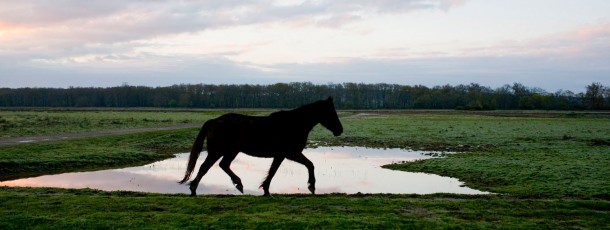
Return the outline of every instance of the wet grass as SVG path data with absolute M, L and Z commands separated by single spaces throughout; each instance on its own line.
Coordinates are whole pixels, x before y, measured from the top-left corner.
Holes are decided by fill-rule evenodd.
M 324 195 L 320 196 L 278 195 L 273 198 L 249 196 L 202 196 L 190 198 L 184 196 L 84 190 L 29 188 L 0 188 L 0 228 L 272 228 L 537 228 L 608 228 L 610 189 L 610 147 L 610 119 L 579 117 L 537 117 L 485 116 L 469 114 L 443 114 L 429 113 L 417 114 L 361 112 L 341 112 L 345 132 L 339 139 L 317 126 L 310 135 L 311 147 L 318 145 L 344 145 L 378 147 L 393 147 L 463 152 L 440 158 L 387 166 L 393 169 L 433 173 L 458 178 L 473 188 L 499 193 L 499 195 L 473 196 L 436 194 L 424 196 L 404 195 Z M 198 129 L 183 129 L 52 142 L 25 144 L 0 148 L 0 179 L 13 178 L 51 173 L 121 167 L 148 163 L 189 149 Z
M 56 229 L 104 229 L 113 228 L 199 229 L 203 228 L 238 229 L 248 228 L 281 229 L 323 228 L 330 229 L 375 228 L 381 229 L 394 228 L 441 229 L 456 228 L 478 229 L 501 228 L 522 229 L 541 228 L 559 229 L 568 228 L 608 228 L 608 213 L 610 209 L 610 202 L 595 200 L 525 200 L 493 196 L 466 196 L 441 194 L 424 196 L 412 195 L 351 195 L 337 194 L 312 196 L 308 195 L 276 195 L 272 197 L 217 195 L 200 196 L 192 198 L 181 195 L 166 195 L 124 192 L 103 192 L 94 190 L 0 188 L 0 205 L 1 229 L 22 229 L 33 228 Z
M 171 111 L 132 111 L 128 110 L 118 111 L 105 111 L 87 110 L 83 111 L 61 110 L 35 111 L 0 110 L 0 138 L 48 135 L 117 129 L 121 129 L 153 127 L 168 125 L 191 123 L 200 123 L 224 113 L 220 111 L 175 112 Z
M 527 118 L 468 116 L 431 116 L 397 116 L 375 121 L 379 126 L 394 132 L 377 134 L 366 128 L 366 122 L 354 121 L 363 125 L 353 130 L 355 136 L 379 146 L 396 147 L 408 147 L 463 152 L 442 158 L 420 161 L 405 164 L 385 166 L 388 168 L 417 172 L 425 172 L 459 178 L 472 188 L 499 193 L 528 197 L 601 197 L 608 200 L 610 192 L 610 170 L 607 170 L 610 163 L 610 149 L 602 140 L 610 140 L 610 119 L 570 118 Z
M 182 130 L 161 131 L 80 139 L 54 142 L 44 142 L 4 147 L 0 147 L 0 180 L 4 180 L 74 171 L 87 171 L 111 168 L 119 168 L 145 164 L 171 157 L 176 153 L 188 151 L 198 129 L 180 129 Z

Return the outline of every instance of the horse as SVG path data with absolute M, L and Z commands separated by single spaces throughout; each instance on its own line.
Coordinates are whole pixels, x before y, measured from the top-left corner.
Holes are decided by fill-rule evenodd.
M 342 134 L 343 128 L 335 109 L 332 97 L 290 110 L 274 112 L 267 116 L 251 116 L 232 113 L 225 114 L 219 117 L 206 121 L 201 128 L 192 146 L 184 178 L 177 183 L 183 184 L 188 181 L 195 167 L 197 159 L 203 148 L 204 141 L 207 137 L 207 148 L 208 154 L 201 166 L 195 178 L 188 184 L 191 192 L 191 196 L 196 196 L 196 190 L 201 179 L 215 162 L 222 158 L 219 165 L 222 170 L 229 175 L 234 186 L 243 194 L 243 186 L 240 179 L 230 168 L 231 163 L 240 152 L 256 157 L 273 158 L 271 166 L 266 177 L 260 186 L 264 191 L 264 196 L 270 196 L 269 189 L 271 181 L 283 160 L 288 159 L 304 165 L 308 171 L 308 190 L 315 195 L 315 184 L 314 165 L 302 152 L 306 145 L 309 133 L 315 125 L 320 124 L 337 136 Z

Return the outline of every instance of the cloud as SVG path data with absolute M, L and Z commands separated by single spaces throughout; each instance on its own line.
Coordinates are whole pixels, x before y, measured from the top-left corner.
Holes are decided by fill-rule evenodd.
M 448 84 L 468 84 L 473 82 L 494 87 L 517 82 L 545 89 L 551 92 L 562 89 L 581 93 L 589 83 L 600 82 L 605 85 L 610 85 L 609 75 L 610 69 L 610 22 L 599 23 L 586 25 L 562 32 L 555 33 L 528 40 L 512 40 L 478 46 L 472 45 L 452 50 L 433 48 L 422 52 L 418 52 L 405 48 L 383 49 L 365 58 L 359 57 L 344 57 L 336 62 L 301 64 L 288 63 L 269 66 L 292 79 L 308 79 L 317 83 L 324 83 L 331 79 L 335 82 L 358 82 L 373 83 L 386 82 L 404 84 L 423 84 L 429 86 Z
M 321 0 L 281 1 L 253 0 L 202 1 L 165 1 L 161 0 L 151 1 L 96 0 L 84 2 L 77 0 L 62 0 L 54 1 L 34 0 L 28 1 L 6 0 L 1 3 L 0 13 L 2 21 L 19 24 L 46 25 L 76 20 L 82 20 L 109 17 L 116 15 L 130 12 L 138 14 L 158 14 L 170 20 L 186 16 L 193 18 L 208 18 L 212 15 L 219 18 L 228 20 L 227 22 L 215 21 L 219 25 L 226 25 L 231 20 L 235 21 L 241 17 L 255 19 L 251 21 L 244 21 L 239 23 L 258 22 L 273 19 L 288 19 L 305 15 L 311 16 L 329 14 L 340 15 L 361 12 L 394 13 L 401 13 L 424 9 L 448 9 L 462 5 L 466 0 L 387 0 L 377 1 L 355 0 Z
M 134 55 L 133 50 L 142 40 L 155 39 L 187 33 L 194 33 L 237 26 L 271 24 L 276 23 L 306 26 L 337 27 L 359 20 L 367 15 L 391 13 L 395 14 L 409 12 L 415 10 L 446 9 L 459 6 L 461 1 L 449 0 L 397 0 L 371 1 L 359 0 L 319 1 L 291 1 L 241 0 L 215 1 L 171 1 L 167 0 L 144 1 L 98 0 L 89 1 L 71 0 L 46 1 L 42 0 L 23 1 L 12 0 L 0 1 L 0 52 L 13 55 L 13 58 L 28 60 L 35 59 L 63 59 L 89 55 Z
M 414 46 L 408 43 L 391 46 L 382 47 L 367 57 L 379 59 L 418 59 L 441 58 L 454 58 L 458 57 L 469 58 L 481 58 L 488 57 L 492 58 L 505 57 L 511 57 L 528 58 L 532 57 L 552 59 L 556 61 L 566 60 L 575 63 L 585 59 L 589 63 L 588 68 L 598 65 L 610 65 L 608 61 L 610 57 L 610 28 L 610 22 L 602 22 L 586 25 L 564 31 L 541 35 L 534 38 L 524 39 L 518 37 L 500 40 L 489 40 L 482 42 L 475 40 L 450 41 L 438 40 L 424 47 Z
M 25 27 L 67 27 L 77 32 L 81 30 L 99 30 L 116 33 L 120 31 L 125 31 L 135 36 L 148 37 L 168 33 L 193 32 L 205 29 L 236 25 L 244 25 L 269 22 L 280 22 L 307 19 L 312 23 L 348 18 L 357 19 L 361 14 L 382 13 L 403 13 L 415 10 L 428 9 L 447 9 L 461 5 L 464 1 L 454 0 L 390 0 L 376 1 L 354 0 L 318 1 L 298 1 L 294 4 L 277 4 L 283 1 L 249 0 L 215 1 L 134 1 L 108 0 L 86 1 L 72 0 L 50 1 L 37 0 L 27 1 L 8 0 L 0 2 L 0 23 L 10 26 Z
M 27 87 L 116 86 L 126 82 L 131 85 L 164 86 L 183 83 L 230 84 L 269 84 L 279 82 L 295 82 L 308 81 L 318 84 L 350 82 L 379 83 L 389 83 L 432 86 L 448 84 L 469 84 L 474 82 L 485 86 L 498 87 L 518 81 L 528 86 L 539 87 L 551 92 L 561 89 L 582 92 L 585 86 L 593 82 L 600 82 L 605 85 L 610 85 L 607 75 L 610 71 L 610 65 L 588 68 L 590 61 L 578 59 L 552 59 L 544 56 L 538 57 L 445 57 L 414 59 L 382 59 L 344 58 L 340 62 L 324 63 L 287 63 L 262 66 L 250 63 L 241 63 L 212 56 L 208 57 L 186 56 L 158 56 L 150 54 L 146 56 L 132 57 L 110 56 L 92 58 L 109 59 L 102 62 L 78 62 L 78 60 L 64 60 L 64 63 L 47 63 L 42 60 L 35 62 L 21 62 L 6 66 L 0 66 L 3 71 L 0 77 L 1 87 Z M 275 71 L 265 71 L 270 68 Z
M 553 92 L 560 89 L 571 90 L 577 92 L 583 91 L 585 86 L 593 82 L 600 82 L 606 85 L 610 84 L 606 74 L 610 71 L 609 65 L 602 68 L 586 68 L 589 62 L 577 59 L 550 59 L 546 57 L 442 57 L 440 58 L 410 59 L 356 59 L 346 60 L 342 63 L 292 64 L 276 65 L 272 67 L 279 70 L 276 77 L 284 76 L 287 81 L 299 81 L 299 79 L 306 79 L 315 83 L 341 82 L 390 83 L 413 85 L 421 84 L 428 86 L 478 83 L 485 86 L 497 87 L 515 82 L 520 82 L 528 86 L 535 86 Z
M 162 86 L 184 83 L 226 84 L 251 83 L 270 83 L 279 80 L 273 76 L 269 76 L 264 72 L 254 68 L 248 68 L 247 64 L 234 62 L 226 59 L 210 56 L 159 56 L 151 54 L 143 54 L 142 56 L 130 57 L 115 56 L 111 55 L 105 56 L 80 57 L 80 58 L 105 59 L 91 62 L 87 60 L 83 61 L 78 59 L 53 59 L 49 60 L 41 59 L 30 61 L 4 63 L 0 62 L 0 87 L 67 87 L 74 86 L 89 87 L 93 86 L 100 87 L 116 86 L 126 83 L 131 85 Z M 0 60 L 5 57 L 0 56 Z
M 581 91 L 584 85 L 597 81 L 608 85 L 607 75 L 610 71 L 610 23 L 589 24 L 572 30 L 524 40 L 519 37 L 505 41 L 476 39 L 468 36 L 456 36 L 461 30 L 440 23 L 455 19 L 455 15 L 439 13 L 465 5 L 465 0 L 383 0 L 379 1 L 351 0 L 322 1 L 288 0 L 167 1 L 161 0 L 145 1 L 99 0 L 91 1 L 69 0 L 47 1 L 38 0 L 24 1 L 0 0 L 0 82 L 7 87 L 40 86 L 114 86 L 126 82 L 152 86 L 182 83 L 266 83 L 307 80 L 317 83 L 354 81 L 374 83 L 379 82 L 434 85 L 479 83 L 489 85 L 517 82 L 552 90 L 560 88 Z M 413 11 L 435 12 L 424 17 L 439 20 L 420 26 L 406 27 L 396 21 L 414 16 Z M 426 32 L 426 26 L 437 29 Z
M 16 26 L 45 26 L 77 20 L 85 20 L 93 18 L 103 17 L 114 14 L 122 9 L 121 1 L 112 0 L 104 1 L 85 1 L 65 0 L 51 1 L 37 0 L 29 1 L 5 0 L 0 3 L 0 21 Z

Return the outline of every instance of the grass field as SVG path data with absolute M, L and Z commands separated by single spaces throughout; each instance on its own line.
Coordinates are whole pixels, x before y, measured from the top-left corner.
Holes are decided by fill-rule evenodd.
M 215 227 L 220 228 L 254 227 L 271 228 L 275 227 L 320 228 L 352 227 L 487 228 L 609 228 L 610 192 L 610 119 L 581 116 L 528 116 L 490 113 L 478 114 L 456 112 L 444 113 L 427 112 L 345 111 L 339 113 L 346 132 L 338 139 L 318 126 L 310 135 L 311 145 L 345 145 L 379 147 L 393 147 L 462 152 L 445 157 L 385 167 L 402 170 L 432 173 L 459 178 L 472 188 L 494 192 L 498 195 L 478 196 L 448 195 L 384 195 L 348 196 L 340 194 L 319 196 L 277 195 L 273 198 L 246 196 L 202 196 L 192 199 L 184 196 L 83 190 L 8 188 L 0 188 L 0 228 L 17 228 L 21 226 L 39 228 L 85 227 L 118 228 L 146 227 L 159 228 Z M 123 167 L 155 161 L 189 149 L 197 129 L 174 130 L 0 147 L 0 180 L 51 173 Z M 29 112 L 1 111 L 0 124 L 8 124 L 1 137 L 26 135 L 23 126 L 34 126 L 48 134 L 129 127 L 102 121 L 113 120 L 117 123 L 148 120 L 157 121 L 139 125 L 157 125 L 175 122 L 199 122 L 218 115 L 220 111 L 204 112 L 107 112 L 95 111 Z M 58 128 L 46 128 L 46 120 L 58 120 Z M 42 123 L 19 120 L 21 112 Z M 86 118 L 98 121 L 82 128 L 79 122 Z
M 610 203 L 606 201 L 582 200 L 515 199 L 510 197 L 433 195 L 427 196 L 401 195 L 346 195 L 342 194 L 324 195 L 276 195 L 272 197 L 244 196 L 220 196 L 210 195 L 191 198 L 184 195 L 166 195 L 120 192 L 104 192 L 88 190 L 0 188 L 0 204 L 2 204 L 0 229 L 38 228 L 43 229 L 106 229 L 113 228 L 200 229 L 204 228 L 237 229 L 247 228 L 280 229 L 322 228 L 333 229 L 374 228 L 411 228 L 434 229 L 459 228 L 478 229 L 501 228 L 519 229 L 546 228 L 552 229 L 571 228 L 607 228 Z
M 31 136 L 73 133 L 114 129 L 138 128 L 187 123 L 199 123 L 224 113 L 220 111 L 190 112 L 175 112 L 162 110 L 156 111 L 97 111 L 99 110 L 83 111 L 57 110 L 37 111 L 28 110 L 20 111 L 0 110 L 0 138 Z

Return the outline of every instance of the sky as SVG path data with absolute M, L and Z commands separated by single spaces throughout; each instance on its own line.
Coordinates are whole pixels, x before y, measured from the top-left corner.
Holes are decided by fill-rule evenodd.
M 447 0 L 231 0 L 219 1 L 113 0 L 0 0 L 0 87 L 104 87 L 124 85 L 165 86 L 177 84 L 270 84 L 281 82 L 311 82 L 317 84 L 352 82 L 434 86 L 477 83 L 484 86 L 497 87 L 516 82 L 554 92 L 558 90 L 584 91 L 586 86 L 594 82 L 610 85 L 610 0 Z

